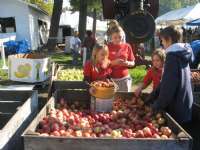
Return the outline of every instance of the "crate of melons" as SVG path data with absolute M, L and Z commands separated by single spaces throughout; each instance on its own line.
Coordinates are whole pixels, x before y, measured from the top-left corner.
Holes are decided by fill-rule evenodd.
M 91 92 L 92 96 L 93 96 L 97 98 L 106 99 L 112 98 L 117 90 L 118 88 L 118 86 L 112 81 L 108 79 L 107 80 L 101 81 L 95 81 L 90 84 L 90 85 L 93 90 L 92 94 Z
M 56 92 L 55 96 L 53 96 L 39 113 L 26 130 L 23 135 L 24 141 L 24 146 L 25 150 L 45 150 L 43 149 L 54 150 L 58 149 L 63 150 L 67 149 L 74 150 L 150 150 L 154 150 L 158 149 L 163 150 L 192 150 L 192 139 L 190 135 L 182 129 L 174 119 L 168 114 L 164 112 L 155 114 L 150 107 L 144 105 L 143 98 L 135 98 L 133 93 L 116 93 L 112 111 L 107 113 L 101 113 L 90 111 L 90 97 L 87 91 L 74 91 L 62 90 Z

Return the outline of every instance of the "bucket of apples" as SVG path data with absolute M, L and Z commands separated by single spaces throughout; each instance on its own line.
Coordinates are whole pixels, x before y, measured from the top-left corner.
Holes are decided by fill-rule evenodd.
M 113 97 L 118 88 L 118 87 L 112 80 L 108 80 L 108 79 L 104 81 L 95 81 L 90 84 L 91 88 L 93 92 L 91 92 L 91 95 L 97 98 L 105 99 L 109 99 Z

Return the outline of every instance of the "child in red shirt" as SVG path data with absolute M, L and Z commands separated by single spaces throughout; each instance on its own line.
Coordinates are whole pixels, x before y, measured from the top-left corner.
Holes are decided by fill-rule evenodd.
M 134 57 L 131 46 L 128 44 L 123 42 L 123 35 L 124 33 L 121 27 L 120 26 L 116 26 L 112 28 L 109 30 L 111 37 L 111 41 L 108 45 L 109 51 L 109 58 L 111 62 L 112 72 L 111 76 L 112 78 L 118 86 L 120 91 L 130 92 L 131 91 L 132 81 L 131 77 L 130 77 L 128 69 L 129 67 L 133 67 L 135 65 L 134 58 Z
M 93 50 L 91 60 L 87 61 L 85 65 L 84 66 L 84 80 L 90 83 L 91 82 L 98 80 L 105 80 L 106 78 L 110 78 L 112 71 L 110 67 L 109 68 L 110 62 L 108 59 L 109 51 L 108 52 L 108 47 L 104 45 L 96 44 Z
M 157 50 L 153 52 L 152 57 L 152 61 L 153 67 L 150 68 L 145 76 L 143 80 L 143 83 L 139 85 L 139 86 L 135 91 L 135 95 L 138 97 L 143 89 L 144 89 L 153 82 L 153 90 L 155 90 L 158 86 L 161 80 L 162 76 L 163 69 L 163 65 L 165 60 L 165 54 L 163 50 Z

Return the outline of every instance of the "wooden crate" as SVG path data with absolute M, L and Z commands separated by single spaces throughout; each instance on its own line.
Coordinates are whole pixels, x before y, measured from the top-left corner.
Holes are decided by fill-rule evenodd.
M 22 140 L 21 135 L 36 114 L 38 105 L 38 102 L 37 91 L 0 91 L 0 138 L 1 136 L 0 145 L 0 149 L 3 150 L 22 150 L 23 148 L 23 144 Z
M 63 81 L 57 80 L 57 75 L 59 70 L 61 70 L 65 68 L 71 68 L 73 67 L 69 65 L 65 65 L 53 63 L 52 68 L 52 76 L 51 81 L 48 92 L 49 98 L 52 96 L 52 92 L 53 93 L 57 90 L 70 89 L 83 90 L 87 90 L 89 89 L 89 85 L 88 85 L 83 81 Z
M 192 112 L 193 116 L 193 120 L 198 121 L 200 122 L 200 104 L 194 103 L 193 106 L 193 114 Z
M 71 69 L 75 68 L 78 69 L 82 69 L 82 67 L 76 66 L 78 67 L 74 66 L 61 64 L 55 64 L 54 62 L 52 71 L 53 73 L 52 74 L 52 78 L 54 81 L 58 81 L 58 72 L 65 69 Z
M 57 91 L 55 97 L 52 97 L 29 126 L 26 130 L 23 135 L 24 139 L 24 146 L 25 150 L 63 150 L 158 150 L 156 149 L 163 150 L 192 150 L 192 139 L 176 122 L 169 114 L 165 113 L 163 114 L 167 120 L 169 126 L 175 133 L 179 133 L 181 131 L 185 132 L 187 136 L 186 138 L 172 139 L 166 139 L 168 140 L 160 139 L 153 139 L 149 138 L 143 139 L 137 138 L 139 139 L 123 139 L 101 138 L 77 138 L 55 137 L 45 137 L 39 136 L 34 132 L 40 120 L 47 115 L 48 110 L 55 105 L 57 99 L 63 98 L 74 100 L 79 100 L 80 102 L 84 102 L 88 104 L 88 108 L 90 103 L 87 91 L 76 91 L 72 92 L 67 90 L 60 90 L 62 91 Z M 125 97 L 132 97 L 134 93 L 117 93 L 116 96 Z

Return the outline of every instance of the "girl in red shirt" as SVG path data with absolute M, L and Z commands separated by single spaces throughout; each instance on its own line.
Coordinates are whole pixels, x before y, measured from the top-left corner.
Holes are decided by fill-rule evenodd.
M 106 78 L 110 78 L 112 71 L 110 67 L 109 68 L 110 62 L 108 59 L 109 51 L 108 52 L 108 47 L 104 45 L 96 44 L 92 52 L 92 55 L 91 60 L 87 61 L 85 65 L 84 66 L 84 80 L 90 83 L 91 82 L 98 80 L 105 80 Z
M 153 52 L 152 57 L 152 62 L 153 66 L 147 71 L 147 73 L 144 78 L 143 81 L 135 91 L 135 95 L 138 97 L 142 91 L 144 89 L 153 82 L 153 90 L 155 90 L 159 84 L 161 80 L 162 77 L 163 67 L 165 59 L 165 54 L 163 50 L 157 50 Z
M 129 74 L 128 68 L 131 67 L 135 66 L 134 57 L 131 46 L 123 41 L 123 36 L 124 32 L 120 26 L 115 26 L 109 30 L 111 37 L 111 41 L 112 42 L 108 43 L 109 53 L 109 58 L 111 62 L 112 72 L 111 76 L 114 81 L 115 81 L 119 88 L 119 92 L 120 91 L 130 92 L 131 90 L 132 84 L 132 80 Z

